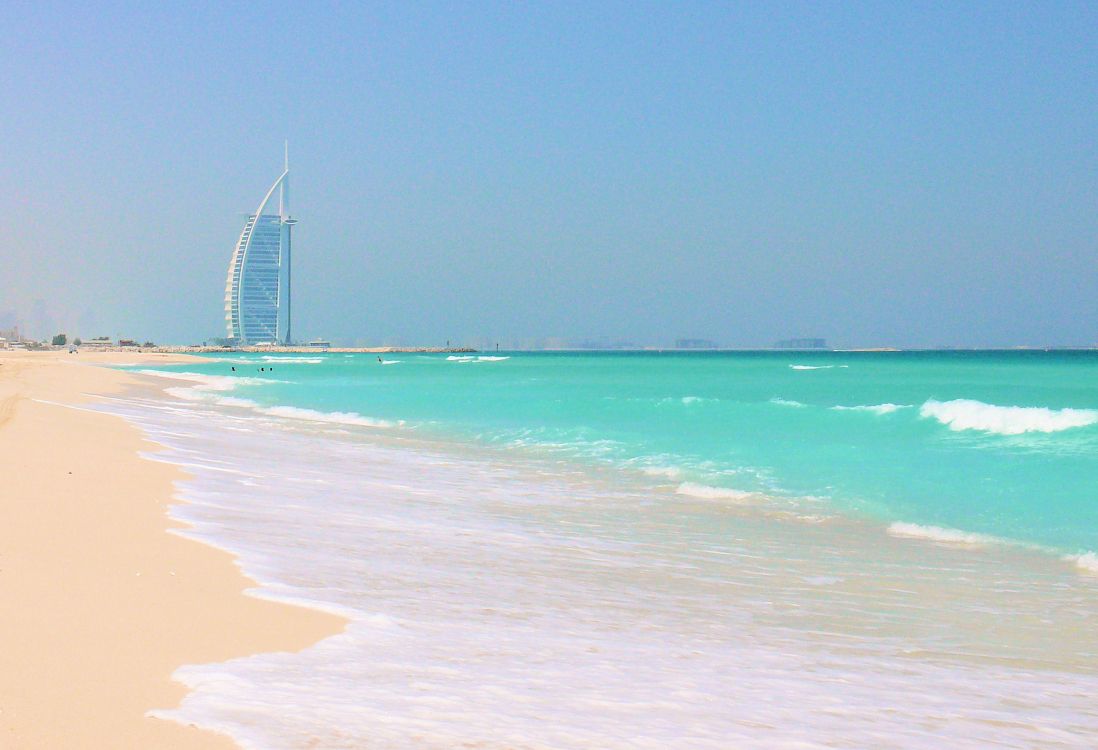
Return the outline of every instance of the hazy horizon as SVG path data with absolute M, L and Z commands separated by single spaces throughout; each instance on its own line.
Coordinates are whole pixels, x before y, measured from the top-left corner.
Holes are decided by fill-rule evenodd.
M 835 347 L 1038 346 L 1098 344 L 1094 265 L 1098 247 L 1098 50 L 1098 8 L 1081 2 L 1029 7 L 872 5 L 751 7 L 557 3 L 547 6 L 477 5 L 220 8 L 48 5 L 0 10 L 6 33 L 1 197 L 10 210 L 0 249 L 0 330 L 18 321 L 32 335 L 110 335 L 186 344 L 224 336 L 223 294 L 227 264 L 243 222 L 280 172 L 283 140 L 290 142 L 296 336 L 352 344 L 421 344 L 603 340 L 667 346 L 679 338 L 707 339 L 726 347 L 769 346 L 779 339 L 819 336 Z

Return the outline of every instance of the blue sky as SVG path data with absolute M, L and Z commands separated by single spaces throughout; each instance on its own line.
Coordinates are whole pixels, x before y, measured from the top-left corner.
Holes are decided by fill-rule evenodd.
M 702 337 L 737 346 L 765 345 L 788 336 L 822 336 L 837 345 L 937 346 L 1098 343 L 1098 7 L 1092 4 L 920 3 L 589 3 L 449 3 L 322 5 L 47 4 L 2 8 L 0 197 L 6 209 L 0 244 L 0 326 L 16 315 L 28 325 L 186 343 L 223 334 L 222 296 L 227 263 L 243 219 L 279 173 L 283 139 L 290 140 L 295 231 L 295 330 L 303 335 L 375 344 L 602 337 L 662 345 L 678 337 Z

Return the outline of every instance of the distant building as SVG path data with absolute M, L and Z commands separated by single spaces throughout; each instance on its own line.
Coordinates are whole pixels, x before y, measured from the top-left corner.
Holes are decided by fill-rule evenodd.
M 795 339 L 788 339 L 776 342 L 774 347 L 780 349 L 827 349 L 826 340 L 821 338 L 797 338 Z
M 246 221 L 231 258 L 225 289 L 225 309 L 228 338 L 238 345 L 287 344 L 292 343 L 290 286 L 291 226 L 297 222 L 289 216 L 288 151 L 283 172 L 270 188 L 255 212 Z M 264 213 L 277 187 L 279 195 L 277 214 Z
M 606 338 L 602 338 L 598 340 L 585 340 L 577 342 L 572 342 L 561 347 L 547 346 L 543 348 L 566 348 L 588 350 L 630 350 L 638 348 L 635 342 L 626 340 L 611 340 Z
M 705 339 L 685 338 L 675 339 L 675 349 L 713 349 L 717 348 L 715 344 L 712 340 Z

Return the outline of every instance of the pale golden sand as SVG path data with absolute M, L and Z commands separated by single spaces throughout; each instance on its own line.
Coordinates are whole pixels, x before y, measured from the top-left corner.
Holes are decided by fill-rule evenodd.
M 343 629 L 344 621 L 330 615 L 241 595 L 253 582 L 241 575 L 228 554 L 168 533 L 173 481 L 184 474 L 172 466 L 140 458 L 137 452 L 157 449 L 121 418 L 48 403 L 73 404 L 135 384 L 137 377 L 88 364 L 168 360 L 166 355 L 0 352 L 0 687 L 0 748 L 234 748 L 229 738 L 144 715 L 151 709 L 177 706 L 186 690 L 170 676 L 180 664 L 221 661 L 255 652 L 299 650 Z

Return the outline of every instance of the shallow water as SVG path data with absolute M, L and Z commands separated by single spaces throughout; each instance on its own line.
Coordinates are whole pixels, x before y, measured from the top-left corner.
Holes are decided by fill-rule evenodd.
M 352 620 L 346 632 L 297 655 L 264 655 L 179 671 L 193 691 L 172 717 L 229 732 L 247 747 L 723 748 L 732 747 L 1093 747 L 1098 739 L 1098 638 L 1094 632 L 1098 578 L 1067 555 L 1093 550 L 1086 512 L 1069 536 L 1054 537 L 1055 521 L 1020 534 L 1021 495 L 994 484 L 1002 464 L 1026 464 L 1001 477 L 1003 486 L 1034 470 L 1038 458 L 1077 474 L 1047 483 L 1054 491 L 1091 478 L 1093 426 L 1068 422 L 1092 407 L 1086 387 L 1029 384 L 1047 398 L 1006 402 L 1007 381 L 1037 381 L 1029 360 L 964 363 L 966 376 L 920 396 L 912 383 L 945 379 L 942 362 L 900 384 L 888 361 L 846 355 L 685 359 L 687 370 L 644 385 L 645 359 L 528 357 L 461 361 L 388 355 L 397 366 L 328 354 L 293 363 L 235 357 L 243 382 L 224 375 L 227 360 L 187 369 L 168 400 L 141 396 L 105 401 L 102 408 L 128 416 L 168 449 L 157 458 L 188 465 L 175 515 L 193 524 L 191 535 L 234 551 L 267 596 L 342 612 Z M 931 458 L 946 464 L 955 480 L 996 510 L 964 523 L 941 523 L 942 510 L 919 508 L 920 491 L 893 498 L 887 490 L 904 475 L 920 488 L 943 476 Z M 979 381 L 988 405 L 1025 408 L 1020 413 L 954 406 L 979 428 L 922 414 L 925 403 L 972 400 Z M 1025 509 L 1031 522 L 1083 500 L 1047 492 Z M 869 369 L 856 383 L 797 386 L 799 377 L 854 375 Z M 828 457 L 870 475 L 843 483 L 835 466 L 813 475 Z M 726 411 L 722 449 L 711 407 L 729 399 L 740 395 Z M 1068 360 L 1062 366 L 1082 378 L 1096 360 Z M 873 501 L 844 492 L 877 482 Z M 512 408 L 477 408 L 497 399 Z M 899 408 L 834 409 L 889 404 Z

